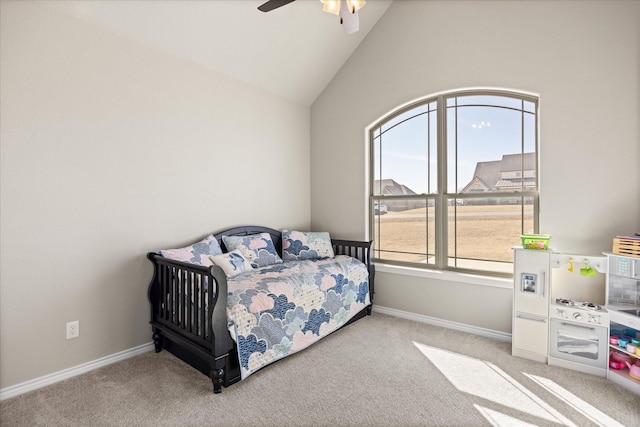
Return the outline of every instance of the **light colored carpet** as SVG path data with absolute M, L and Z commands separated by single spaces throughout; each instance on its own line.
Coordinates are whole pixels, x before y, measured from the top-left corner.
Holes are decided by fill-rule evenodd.
M 10 399 L 0 402 L 0 420 L 3 426 L 281 426 L 491 426 L 537 425 L 542 426 L 640 426 L 640 398 L 603 378 L 513 357 L 509 343 L 375 313 L 335 333 L 309 348 L 272 365 L 215 395 L 208 378 L 165 351 L 158 354 L 149 353 Z

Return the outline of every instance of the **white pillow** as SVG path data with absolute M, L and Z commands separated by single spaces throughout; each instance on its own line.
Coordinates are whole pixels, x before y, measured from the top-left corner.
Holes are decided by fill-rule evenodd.
M 235 250 L 219 255 L 211 256 L 211 261 L 216 265 L 222 268 L 228 278 L 232 277 L 244 272 L 253 270 L 251 263 L 246 259 L 239 250 Z

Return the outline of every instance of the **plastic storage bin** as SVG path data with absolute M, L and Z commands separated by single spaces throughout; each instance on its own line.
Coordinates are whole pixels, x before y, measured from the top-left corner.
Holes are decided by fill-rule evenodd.
M 548 242 L 551 237 L 550 235 L 534 234 L 527 235 L 522 235 L 521 237 L 523 249 L 544 250 L 548 250 Z

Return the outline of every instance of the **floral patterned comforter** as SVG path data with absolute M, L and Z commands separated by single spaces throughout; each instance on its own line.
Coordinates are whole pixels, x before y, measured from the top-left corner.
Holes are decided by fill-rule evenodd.
M 355 258 L 339 255 L 328 259 L 292 261 L 259 268 L 228 279 L 228 294 L 227 314 L 230 332 L 237 344 L 242 379 L 266 365 L 303 349 L 338 329 L 370 303 L 367 266 Z

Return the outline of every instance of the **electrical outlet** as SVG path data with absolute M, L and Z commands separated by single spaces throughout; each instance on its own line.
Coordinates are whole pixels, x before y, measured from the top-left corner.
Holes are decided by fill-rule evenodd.
M 79 337 L 79 321 L 71 321 L 73 322 L 68 322 L 66 325 L 66 339 L 70 339 Z

